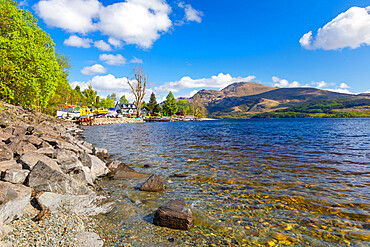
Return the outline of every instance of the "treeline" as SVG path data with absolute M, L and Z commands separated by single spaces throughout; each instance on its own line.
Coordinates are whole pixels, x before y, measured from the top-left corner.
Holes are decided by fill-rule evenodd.
M 72 91 L 68 82 L 67 77 L 69 72 L 70 64 L 68 58 L 60 54 L 56 51 L 54 43 L 50 36 L 37 25 L 37 21 L 28 10 L 24 10 L 17 6 L 17 1 L 7 0 L 0 0 L 0 7 L 0 99 L 7 102 L 40 111 L 49 111 L 56 104 L 62 101 L 63 97 Z
M 318 113 L 335 114 L 337 113 L 336 109 L 342 109 L 358 107 L 365 106 L 370 106 L 370 99 L 364 98 L 355 99 L 351 98 L 344 98 L 340 99 L 330 100 L 325 100 L 308 103 L 306 103 L 296 106 L 290 107 L 283 109 L 277 110 L 274 112 L 286 112 L 307 113 Z
M 160 116 L 185 115 L 193 115 L 199 117 L 205 117 L 205 114 L 199 108 L 196 104 L 192 103 L 185 99 L 176 100 L 173 95 L 171 91 L 170 91 L 165 100 L 162 104 L 158 104 L 154 93 L 152 92 L 148 103 L 143 102 L 143 106 L 145 107 L 149 114 L 154 115 Z

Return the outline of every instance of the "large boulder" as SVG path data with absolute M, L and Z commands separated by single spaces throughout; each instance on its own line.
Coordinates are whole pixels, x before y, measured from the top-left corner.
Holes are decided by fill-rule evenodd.
M 60 141 L 56 147 L 60 149 L 64 149 L 72 151 L 76 153 L 76 154 L 80 153 L 84 153 L 84 151 L 76 145 L 74 144 L 63 141 L 61 141 L 61 143 Z
M 42 154 L 48 156 L 50 158 L 51 158 L 56 150 L 51 146 L 49 147 L 41 148 L 36 151 L 36 153 Z M 43 141 L 43 143 L 42 146 L 44 143 Z
M 77 239 L 76 247 L 102 247 L 104 244 L 104 242 L 99 235 L 93 232 L 88 232 L 84 231 L 86 232 L 81 232 L 77 234 L 76 234 L 75 238 Z
M 139 189 L 143 191 L 155 192 L 162 191 L 168 188 L 169 187 L 167 183 L 163 181 L 160 177 L 154 174 L 148 178 L 146 182 L 145 181 Z
M 75 169 L 76 168 L 81 167 L 83 166 L 77 155 L 72 151 L 64 149 L 58 149 L 53 153 L 52 158 L 55 159 L 56 159 L 60 166 L 63 172 L 68 173 Z
M 1 161 L 0 164 L 0 173 L 3 172 L 4 172 L 9 169 L 22 169 L 22 165 L 18 163 L 14 160 L 9 160 L 7 161 Z
M 48 165 L 41 161 L 38 161 L 36 165 L 33 168 L 28 177 L 27 181 L 27 185 L 32 188 L 39 192 L 51 192 L 60 194 L 75 195 L 82 195 L 91 194 L 92 191 L 75 180 L 69 176 L 60 171 L 54 169 Z
M 0 181 L 0 224 L 7 224 L 23 215 L 23 212 L 30 200 L 32 189 L 25 186 L 17 184 L 13 184 L 6 182 Z
M 89 167 L 91 172 L 92 179 L 94 180 L 98 177 L 104 176 L 108 174 L 109 173 L 109 169 L 108 169 L 103 161 L 102 161 L 97 157 L 93 155 L 87 154 L 80 154 L 80 158 L 83 165 Z
M 32 135 L 27 135 L 24 137 L 24 141 L 25 140 L 30 143 L 36 146 L 37 147 L 41 147 L 43 140 L 40 138 L 36 136 Z
M 4 142 L 10 138 L 15 136 L 12 135 L 12 134 L 1 131 L 0 132 L 0 142 L 2 141 Z
M 45 155 L 38 153 L 28 153 L 23 155 L 19 158 L 18 162 L 22 164 L 24 169 L 32 170 L 35 165 L 36 165 L 38 161 L 41 161 L 53 169 L 60 171 L 61 171 L 61 169 L 56 161 L 50 158 Z
M 37 201 L 42 208 L 48 208 L 52 214 L 53 213 L 56 212 L 62 208 L 68 212 L 78 214 L 76 215 L 92 216 L 100 214 L 105 214 L 111 211 L 114 207 L 114 201 L 103 196 L 99 196 L 94 193 L 87 195 L 63 195 L 56 193 L 46 192 L 41 194 L 36 197 Z
M 190 208 L 186 207 L 185 202 L 179 199 L 175 199 L 177 200 L 172 200 L 166 204 L 162 206 L 157 209 L 154 215 L 153 222 L 154 224 L 159 226 L 171 228 L 173 229 L 188 230 L 192 228 L 194 224 L 194 219 L 191 212 Z
M 28 170 L 11 169 L 7 169 L 2 176 L 2 180 L 6 182 L 9 182 L 15 184 L 23 184 L 25 181 L 30 171 Z
M 92 178 L 90 169 L 89 168 L 85 166 L 80 166 L 82 167 L 76 167 L 69 171 L 67 174 L 75 180 L 80 183 L 84 185 L 87 185 L 94 186 L 94 182 Z
M 14 155 L 13 152 L 8 146 L 4 144 L 0 144 L 0 162 L 3 161 L 14 159 L 13 158 Z
M 127 165 L 123 163 L 121 163 L 117 166 L 111 164 L 110 166 L 112 169 L 110 173 L 107 175 L 111 178 L 116 179 L 138 179 L 147 177 L 149 175 L 136 172 L 136 171 Z

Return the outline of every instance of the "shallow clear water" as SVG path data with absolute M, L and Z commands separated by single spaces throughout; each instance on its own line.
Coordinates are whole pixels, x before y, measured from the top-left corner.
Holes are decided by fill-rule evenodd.
M 122 207 L 114 213 L 101 218 L 108 226 L 103 230 L 112 245 L 165 243 L 173 240 L 183 246 L 235 245 L 256 246 L 292 245 L 297 246 L 370 246 L 370 119 L 351 119 L 270 119 L 226 120 L 190 122 L 126 124 L 88 127 L 84 129 L 86 140 L 107 149 L 114 159 L 118 159 L 142 173 L 157 173 L 167 181 L 171 186 L 166 192 L 158 193 L 140 192 L 136 187 L 144 180 L 104 180 L 101 185 Z M 161 205 L 173 198 L 181 198 L 191 205 L 197 219 L 195 229 L 186 232 L 157 227 L 151 224 L 152 213 Z M 173 177 L 174 174 L 186 175 L 186 177 Z

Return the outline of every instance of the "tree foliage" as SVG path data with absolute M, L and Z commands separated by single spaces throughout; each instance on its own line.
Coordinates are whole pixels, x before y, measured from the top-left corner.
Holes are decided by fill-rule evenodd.
M 35 109 L 45 109 L 57 90 L 64 92 L 70 91 L 70 87 L 67 80 L 69 65 L 68 59 L 61 55 L 57 54 L 54 43 L 50 36 L 37 25 L 37 21 L 28 10 L 24 10 L 18 7 L 16 1 L 8 0 L 0 0 L 0 98 L 10 103 L 17 104 L 27 107 L 31 107 Z M 61 100 L 56 97 L 52 103 Z
M 100 106 L 108 109 L 110 108 L 114 108 L 115 107 L 115 103 L 113 99 L 109 97 L 105 98 L 102 98 L 100 101 Z
M 183 115 L 187 115 L 191 114 L 192 111 L 190 105 L 189 101 L 185 99 L 181 99 L 177 101 L 178 108 L 178 112 Z
M 126 99 L 125 95 L 122 95 L 120 98 L 119 102 L 122 103 L 128 103 L 130 102 Z
M 158 105 L 156 99 L 154 92 L 152 92 L 150 98 L 149 102 L 146 105 L 147 110 L 151 113 L 154 113 L 155 112 Z
M 91 85 L 88 85 L 88 88 L 86 89 L 82 92 L 85 97 L 85 101 L 87 105 L 91 105 L 97 107 L 98 107 L 99 103 L 99 99 L 96 92 Z
M 176 100 L 173 95 L 171 91 L 170 91 L 166 98 L 166 101 L 164 103 L 164 109 L 166 113 L 172 116 L 174 114 L 178 111 L 178 106 Z

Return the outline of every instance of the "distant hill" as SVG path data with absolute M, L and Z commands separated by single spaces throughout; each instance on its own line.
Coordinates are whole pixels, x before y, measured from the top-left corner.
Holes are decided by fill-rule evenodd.
M 273 111 L 279 109 L 294 106 L 299 104 L 321 100 L 326 100 L 350 97 L 357 97 L 352 95 L 339 93 L 311 88 L 278 88 L 270 91 L 252 95 L 239 97 L 224 97 L 223 99 L 210 102 L 206 106 L 209 115 L 214 117 L 218 116 L 221 117 L 225 115 L 237 115 L 249 113 L 257 113 Z
M 215 90 L 201 90 L 194 95 L 194 96 L 190 98 L 190 101 L 195 100 L 199 101 L 204 104 L 208 104 L 215 101 L 221 100 L 225 98 L 236 97 L 240 97 L 258 94 L 278 89 L 274 87 L 269 87 L 258 83 L 252 82 L 238 82 L 234 83 L 219 91 Z

